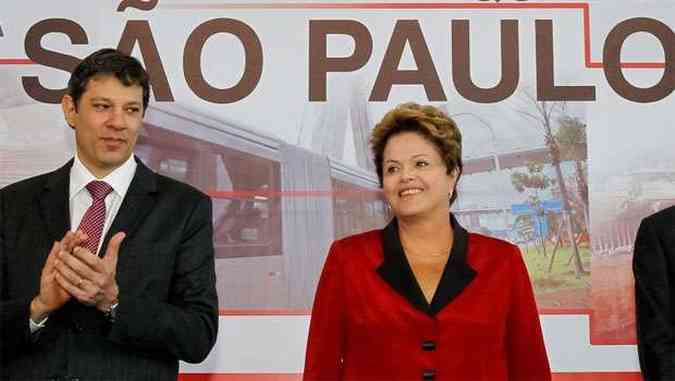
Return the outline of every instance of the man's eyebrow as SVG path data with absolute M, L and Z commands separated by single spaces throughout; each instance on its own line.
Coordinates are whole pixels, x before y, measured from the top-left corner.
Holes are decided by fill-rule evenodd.
M 92 101 L 102 101 L 111 102 L 111 99 L 103 96 L 96 96 L 89 99 Z
M 104 96 L 96 96 L 91 98 L 90 97 L 90 101 L 102 101 L 106 102 L 113 103 L 112 99 L 109 98 Z M 131 101 L 125 102 L 124 105 L 141 105 L 142 103 L 141 101 L 133 100 Z

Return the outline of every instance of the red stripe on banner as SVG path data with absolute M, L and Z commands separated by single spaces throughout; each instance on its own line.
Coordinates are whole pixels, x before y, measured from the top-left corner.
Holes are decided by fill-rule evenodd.
M 299 374 L 233 374 L 198 374 L 194 373 L 192 374 L 183 374 L 179 375 L 179 381 L 300 381 L 303 375 Z M 566 372 L 562 373 L 553 373 L 552 381 L 641 381 L 640 373 L 636 372 Z
M 552 381 L 642 381 L 642 379 L 639 372 L 567 372 L 563 373 L 553 373 Z
M 302 374 L 236 374 L 235 373 L 229 374 L 217 374 L 195 373 L 189 374 L 180 374 L 178 378 L 179 381 L 300 381 L 302 377 Z
M 314 191 L 310 190 L 288 191 L 280 191 L 268 190 L 264 191 L 260 190 L 222 191 L 211 190 L 206 192 L 211 198 L 225 198 L 229 199 L 236 198 L 236 199 L 258 197 L 276 198 L 287 197 L 333 197 L 356 198 L 360 198 L 364 195 L 370 194 L 371 195 L 378 196 L 383 192 L 378 189 L 374 189 L 370 190 L 346 191 L 318 190 Z
M 591 53 L 590 13 L 590 9 L 587 3 L 582 5 L 582 16 L 583 20 L 584 42 L 584 60 L 586 68 L 603 68 L 602 62 L 592 62 Z
M 665 63 L 649 62 L 621 62 L 620 67 L 623 69 L 661 69 L 665 68 Z M 591 62 L 586 66 L 589 68 L 595 68 L 599 69 L 603 68 L 603 62 Z
M 223 309 L 219 310 L 219 316 L 308 316 L 311 314 L 311 310 L 303 309 Z
M 195 3 L 189 4 L 170 2 L 160 2 L 158 7 L 161 8 L 183 10 L 187 9 L 194 10 L 241 9 L 264 9 L 277 10 L 292 9 L 290 10 L 323 9 L 579 9 L 588 4 L 584 3 L 440 3 L 406 2 L 397 3 L 381 2 L 341 3 L 306 3 L 301 2 L 291 3 L 274 3 L 268 2 L 244 3 L 240 2 L 220 3 Z
M 274 315 L 283 316 L 307 316 L 311 315 L 311 309 L 222 309 L 218 311 L 220 316 L 276 316 Z M 587 308 L 545 308 L 539 310 L 539 315 L 589 315 L 593 312 Z
M 584 38 L 584 63 L 586 68 L 603 69 L 603 62 L 593 62 L 591 57 L 590 18 L 590 3 L 460 3 L 389 3 L 385 2 L 377 3 L 268 3 L 202 3 L 190 4 L 166 2 L 159 3 L 159 8 L 182 10 L 226 10 L 237 9 L 254 10 L 258 9 L 273 10 L 334 10 L 349 9 L 390 10 L 417 9 L 421 10 L 436 9 L 490 9 L 494 10 L 507 9 L 575 9 L 582 11 Z M 619 64 L 622 69 L 665 69 L 665 63 L 655 62 L 627 62 Z
M 0 65 L 30 65 L 35 64 L 35 62 L 29 59 L 23 58 L 0 58 Z
M 182 10 L 219 10 L 228 9 L 269 10 L 308 10 L 313 9 L 317 10 L 364 9 L 378 10 L 415 9 L 421 10 L 436 9 L 490 9 L 494 10 L 507 9 L 575 9 L 582 11 L 584 38 L 584 63 L 586 68 L 600 69 L 604 66 L 602 62 L 594 62 L 591 57 L 590 16 L 590 5 L 586 3 L 388 3 L 381 3 L 224 3 L 220 4 L 210 3 L 185 4 L 181 3 L 160 3 L 159 8 Z M 665 69 L 665 63 L 657 62 L 621 62 L 620 67 L 624 69 Z M 36 63 L 30 59 L 6 58 L 0 58 L 0 65 L 31 65 Z
M 182 10 L 218 10 L 229 9 L 272 10 L 303 10 L 314 9 L 318 10 L 365 9 L 377 10 L 416 9 L 422 10 L 429 9 L 491 9 L 495 10 L 504 9 L 577 9 L 582 11 L 584 38 L 584 63 L 586 68 L 600 69 L 604 66 L 602 62 L 593 62 L 591 57 L 590 18 L 590 5 L 586 3 L 388 3 L 381 3 L 224 3 L 220 4 L 210 3 L 193 4 L 173 3 L 160 3 L 159 8 Z M 621 62 L 620 67 L 624 69 L 665 69 L 665 63 L 657 62 Z M 0 65 L 31 65 L 36 63 L 30 59 L 18 58 L 0 58 Z
M 592 310 L 588 308 L 543 308 L 538 311 L 540 315 L 590 315 L 592 312 Z

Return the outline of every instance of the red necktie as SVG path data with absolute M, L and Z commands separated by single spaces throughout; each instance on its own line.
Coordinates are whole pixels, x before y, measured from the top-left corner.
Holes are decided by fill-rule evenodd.
M 87 234 L 88 238 L 84 243 L 83 247 L 87 248 L 92 253 L 96 255 L 102 232 L 105 222 L 106 214 L 105 197 L 113 190 L 110 185 L 102 181 L 92 181 L 85 186 L 92 198 L 92 205 L 86 210 L 78 229 Z

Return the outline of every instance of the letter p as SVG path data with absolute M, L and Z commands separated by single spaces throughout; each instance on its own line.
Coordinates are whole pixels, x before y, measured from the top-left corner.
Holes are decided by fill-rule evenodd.
M 352 20 L 310 20 L 309 27 L 309 102 L 326 101 L 327 95 L 327 72 L 351 72 L 363 67 L 368 61 L 371 55 L 373 45 L 372 38 L 367 28 L 362 23 Z M 351 36 L 354 41 L 354 52 L 348 57 L 327 57 L 327 38 L 328 34 L 339 34 Z

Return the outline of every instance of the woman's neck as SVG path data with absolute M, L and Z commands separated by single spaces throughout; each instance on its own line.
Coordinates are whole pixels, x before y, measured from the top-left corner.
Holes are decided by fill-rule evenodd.
M 449 214 L 444 216 L 438 216 L 434 218 L 414 219 L 408 219 L 404 218 L 398 220 L 398 228 L 402 246 L 407 254 L 420 255 L 428 254 L 429 255 L 436 255 L 444 253 L 448 253 L 454 238 L 452 227 L 449 220 Z

